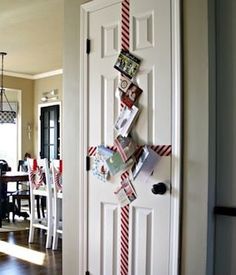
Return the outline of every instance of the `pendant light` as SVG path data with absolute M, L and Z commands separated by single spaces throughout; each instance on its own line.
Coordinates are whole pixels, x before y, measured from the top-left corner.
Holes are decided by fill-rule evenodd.
M 3 83 L 4 62 L 4 56 L 5 56 L 8 54 L 4 52 L 0 52 L 1 60 L 1 77 L 0 96 L 0 122 L 1 124 L 6 123 L 10 123 L 15 124 L 16 122 L 16 112 L 14 111 L 13 110 L 9 102 L 5 93 L 5 91 Z M 4 97 L 9 107 L 9 110 L 4 110 L 4 100 L 3 102 Z

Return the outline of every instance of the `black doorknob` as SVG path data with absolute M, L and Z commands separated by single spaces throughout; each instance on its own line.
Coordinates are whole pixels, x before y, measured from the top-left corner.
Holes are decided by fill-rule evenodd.
M 158 194 L 162 195 L 165 194 L 165 193 L 167 190 L 166 184 L 161 182 L 157 184 L 155 184 L 153 185 L 151 190 L 153 194 L 157 195 Z

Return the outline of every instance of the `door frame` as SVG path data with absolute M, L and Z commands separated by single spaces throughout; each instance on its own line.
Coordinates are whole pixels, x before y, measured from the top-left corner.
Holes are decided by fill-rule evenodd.
M 172 18 L 171 25 L 171 42 L 172 40 L 171 51 L 172 58 L 171 62 L 172 74 L 171 78 L 172 94 L 172 134 L 171 138 L 172 142 L 171 175 L 172 190 L 171 193 L 170 226 L 169 271 L 169 275 L 175 275 L 179 274 L 180 266 L 180 257 L 181 253 L 180 248 L 181 201 L 182 187 L 182 111 L 182 95 L 181 72 L 181 0 L 171 0 L 171 14 Z M 86 39 L 89 38 L 88 33 L 88 25 L 89 13 L 101 8 L 113 5 L 117 3 L 121 3 L 121 0 L 110 0 L 96 1 L 96 0 L 81 6 L 80 49 L 80 76 L 79 131 L 81 133 L 79 141 L 79 189 L 79 211 L 78 215 L 79 219 L 79 261 L 80 265 L 79 274 L 84 274 L 88 267 L 87 250 L 88 231 L 87 224 L 87 209 L 88 203 L 86 160 L 88 144 L 87 143 L 88 138 L 87 133 L 88 110 L 87 105 L 88 75 L 88 57 L 86 53 Z
M 37 154 L 39 159 L 40 158 L 41 142 L 41 123 L 40 119 L 41 109 L 45 107 L 48 107 L 58 105 L 59 107 L 59 122 L 60 128 L 59 126 L 60 139 L 62 139 L 62 128 L 61 121 L 62 123 L 61 113 L 62 115 L 61 106 L 61 101 L 56 101 L 54 102 L 46 103 L 42 103 L 38 104 L 38 154 Z M 62 150 L 61 145 L 62 147 L 62 142 L 60 142 L 60 154 L 62 154 Z M 62 155 L 60 155 L 60 158 L 62 158 Z

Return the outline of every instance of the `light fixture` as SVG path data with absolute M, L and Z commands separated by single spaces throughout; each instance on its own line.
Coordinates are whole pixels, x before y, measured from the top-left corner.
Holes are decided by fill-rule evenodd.
M 16 112 L 14 111 L 13 110 L 6 96 L 4 87 L 3 82 L 4 61 L 4 56 L 5 56 L 8 54 L 4 52 L 0 52 L 2 64 L 1 65 L 1 78 L 0 95 L 0 122 L 1 124 L 6 123 L 10 123 L 14 124 L 16 123 L 15 118 L 16 120 Z M 3 97 L 5 97 L 5 99 L 9 106 L 9 110 L 4 110 L 3 105 Z
M 58 100 L 58 94 L 57 96 L 58 92 L 58 90 L 57 89 L 53 89 L 51 90 L 43 93 L 43 97 L 41 97 L 41 101 L 44 102 L 53 101 Z
M 29 122 L 27 125 L 26 131 L 27 130 L 28 139 L 31 140 L 32 126 L 31 122 L 30 124 Z

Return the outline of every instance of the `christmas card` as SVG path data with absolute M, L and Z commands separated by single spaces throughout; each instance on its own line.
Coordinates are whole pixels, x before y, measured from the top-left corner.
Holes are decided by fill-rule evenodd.
M 127 137 L 134 123 L 137 118 L 139 113 L 139 109 L 135 106 L 133 104 L 132 108 L 129 108 L 126 106 L 123 108 L 115 123 L 115 128 L 117 131 L 117 133 L 124 137 Z
M 124 137 L 120 135 L 117 135 L 119 136 L 115 139 L 114 144 L 117 148 L 117 149 L 120 154 L 123 161 L 125 162 L 133 155 L 137 148 L 137 146 L 133 139 L 129 136 L 128 137 Z

